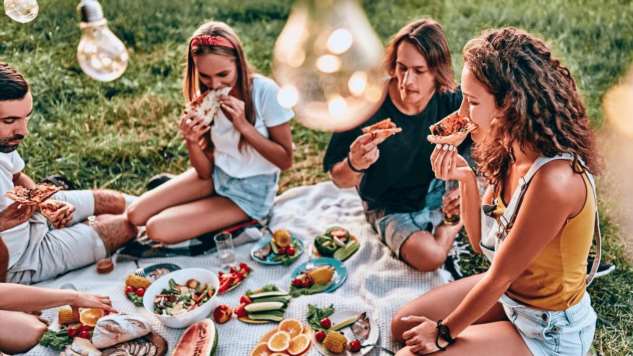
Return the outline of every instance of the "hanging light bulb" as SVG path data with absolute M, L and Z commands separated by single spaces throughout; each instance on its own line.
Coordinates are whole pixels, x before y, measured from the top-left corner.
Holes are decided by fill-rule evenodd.
M 82 36 L 77 51 L 77 58 L 82 69 L 88 76 L 100 81 L 111 81 L 120 77 L 126 69 L 128 61 L 128 53 L 123 43 L 111 32 L 103 15 L 103 11 L 101 6 L 97 0 L 82 0 L 78 6 L 78 11 L 81 16 L 81 20 L 80 27 L 82 31 Z
M 290 15 L 286 25 L 276 42 L 274 50 L 273 73 L 281 88 L 278 98 L 281 105 L 295 110 L 297 119 L 307 127 L 329 131 L 340 131 L 349 129 L 358 125 L 374 112 L 382 99 L 387 77 L 383 67 L 384 52 L 380 41 L 371 27 L 362 9 L 356 0 L 298 0 Z
M 39 10 L 38 4 L 36 0 L 4 0 L 4 4 L 5 14 L 9 17 L 15 21 L 22 23 L 27 23 L 33 20 L 37 17 Z

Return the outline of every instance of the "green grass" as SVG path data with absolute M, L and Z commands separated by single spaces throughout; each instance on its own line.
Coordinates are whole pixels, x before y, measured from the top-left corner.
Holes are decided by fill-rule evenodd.
M 166 0 L 102 0 L 111 28 L 127 44 L 131 59 L 129 67 L 123 78 L 111 83 L 96 82 L 83 75 L 75 59 L 75 52 L 79 39 L 75 0 L 40 0 L 40 15 L 33 23 L 22 25 L 13 22 L 3 15 L 0 19 L 0 59 L 18 67 L 31 82 L 35 99 L 35 112 L 30 125 L 31 135 L 20 151 L 27 162 L 27 172 L 37 179 L 52 173 L 63 173 L 83 187 L 107 187 L 140 194 L 147 178 L 161 171 L 181 172 L 188 165 L 186 151 L 177 132 L 177 120 L 182 107 L 180 84 L 186 39 L 198 25 L 208 19 L 222 20 L 233 26 L 241 36 L 250 60 L 264 74 L 270 74 L 272 44 L 283 27 L 292 1 Z M 377 33 L 384 40 L 408 21 L 426 15 L 433 16 L 444 24 L 454 56 L 456 74 L 461 69 L 461 47 L 484 28 L 511 25 L 524 28 L 545 38 L 572 71 L 586 99 L 595 128 L 600 128 L 602 120 L 600 102 L 607 89 L 617 82 L 633 59 L 633 3 L 627 0 L 575 1 L 429 0 L 364 0 L 364 7 Z M 598 332 L 594 346 L 598 353 L 608 355 L 633 354 L 633 269 L 626 259 L 620 234 L 607 217 L 602 222 L 606 238 L 606 255 L 618 264 L 618 271 L 591 286 L 594 304 L 600 316 Z M 281 190 L 325 180 L 320 164 L 329 136 L 292 124 L 296 146 L 294 167 L 282 175 Z M 479 261 L 471 261 L 467 267 L 472 270 L 480 267 Z

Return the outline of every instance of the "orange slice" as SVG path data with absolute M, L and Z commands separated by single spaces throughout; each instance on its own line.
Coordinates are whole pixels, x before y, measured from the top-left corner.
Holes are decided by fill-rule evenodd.
M 277 328 L 273 328 L 267 332 L 260 338 L 259 342 L 262 343 L 267 343 L 273 334 L 274 335 L 277 331 L 281 331 Z
M 81 310 L 79 319 L 82 324 L 89 326 L 94 327 L 99 319 L 105 315 L 105 314 L 104 310 L 100 309 L 95 309 L 91 308 L 89 309 L 85 309 Z
M 270 352 L 266 343 L 260 343 L 255 346 L 255 348 L 250 352 L 250 356 L 271 356 L 271 352 Z
M 290 334 L 284 331 L 279 331 L 272 335 L 267 343 L 268 349 L 273 352 L 283 352 L 289 348 L 291 339 Z
M 287 356 L 287 354 L 283 353 L 278 353 L 276 352 L 270 355 L 271 356 Z
M 284 319 L 279 325 L 278 330 L 288 332 L 292 338 L 302 333 L 303 327 L 302 323 L 298 320 L 294 319 Z
M 302 354 L 308 350 L 310 346 L 311 342 L 310 337 L 304 334 L 300 334 L 292 339 L 288 348 L 287 351 L 290 355 L 298 355 Z

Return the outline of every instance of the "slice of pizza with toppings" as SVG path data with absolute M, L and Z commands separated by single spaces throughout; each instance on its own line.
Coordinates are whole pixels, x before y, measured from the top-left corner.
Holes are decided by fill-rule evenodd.
M 219 99 L 221 96 L 228 95 L 231 89 L 230 86 L 216 90 L 210 90 L 199 96 L 190 103 L 189 106 L 195 116 L 198 116 L 202 118 L 205 124 L 211 125 L 220 110 L 220 104 Z
M 388 118 L 369 126 L 362 128 L 361 130 L 363 134 L 371 134 L 371 140 L 379 142 L 376 143 L 380 143 L 388 138 L 402 131 L 391 119 L 392 118 Z
M 18 203 L 26 205 L 39 205 L 61 189 L 60 188 L 52 185 L 46 184 L 42 184 L 35 187 L 31 189 L 20 186 L 16 186 L 10 191 L 6 193 L 6 196 Z
M 476 128 L 476 125 L 468 117 L 460 115 L 457 111 L 447 116 L 438 122 L 430 126 L 431 133 L 434 137 L 434 143 L 447 144 L 457 146 L 462 143 L 470 132 Z

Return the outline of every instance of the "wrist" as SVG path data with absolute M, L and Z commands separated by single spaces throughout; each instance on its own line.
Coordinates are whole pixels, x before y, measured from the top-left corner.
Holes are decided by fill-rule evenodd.
M 351 156 L 349 153 L 348 156 L 346 158 L 346 162 L 349 168 L 355 173 L 362 174 L 364 173 L 366 169 L 362 169 L 358 168 L 352 163 Z
M 78 306 L 79 300 L 80 295 L 78 291 L 71 290 L 67 290 L 66 292 L 67 294 L 65 298 L 64 299 L 64 303 L 68 305 L 74 306 Z
M 451 332 L 448 326 L 441 321 L 443 320 L 438 320 L 436 326 L 437 331 L 436 338 L 436 345 L 439 349 L 443 351 L 446 347 L 454 343 L 455 343 L 455 339 L 452 337 Z

